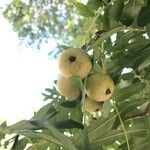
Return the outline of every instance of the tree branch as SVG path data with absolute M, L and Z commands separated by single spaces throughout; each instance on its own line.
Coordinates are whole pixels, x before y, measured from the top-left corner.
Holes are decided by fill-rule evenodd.
M 14 140 L 14 144 L 12 145 L 11 150 L 15 150 L 16 146 L 18 141 L 19 135 L 16 135 Z

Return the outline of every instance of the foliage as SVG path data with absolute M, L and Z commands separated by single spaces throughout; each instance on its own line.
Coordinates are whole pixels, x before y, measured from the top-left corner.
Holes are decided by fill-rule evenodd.
M 86 80 L 82 81 L 75 77 L 71 77 L 70 80 L 75 84 L 80 86 L 82 90 L 82 96 L 75 101 L 70 102 L 58 94 L 55 87 L 46 89 L 47 94 L 44 93 L 45 99 L 51 101 L 37 112 L 30 120 L 24 120 L 8 127 L 5 123 L 1 124 L 0 129 L 0 140 L 4 139 L 6 134 L 13 134 L 13 137 L 9 140 L 5 140 L 3 144 L 6 147 L 9 143 L 13 142 L 12 149 L 19 150 L 23 150 L 28 145 L 28 149 L 34 149 L 45 150 L 48 148 L 56 150 L 61 148 L 66 150 L 75 149 L 83 149 L 106 150 L 110 148 L 117 149 L 125 149 L 132 150 L 149 149 L 150 145 L 150 95 L 149 91 L 150 87 L 150 78 L 149 74 L 150 70 L 150 22 L 149 18 L 150 12 L 150 0 L 89 0 L 86 5 L 75 1 L 71 1 L 79 12 L 86 20 L 86 32 L 80 38 L 80 43 L 83 49 L 89 52 L 92 52 L 92 58 L 93 68 L 92 72 L 98 70 L 107 72 L 113 79 L 115 83 L 115 90 L 110 101 L 104 102 L 101 114 L 99 112 L 93 115 L 85 112 L 82 108 L 84 101 L 86 84 Z M 130 72 L 124 72 L 125 68 L 129 68 Z M 66 8 L 70 8 L 70 2 Z M 6 10 L 9 11 L 10 8 Z
M 19 0 L 13 0 L 7 7 L 4 11 L 3 13 L 4 15 L 9 21 L 13 26 L 13 30 L 17 32 L 19 37 L 22 42 L 28 46 L 32 46 L 31 45 L 35 47 L 40 48 L 41 44 L 47 42 L 52 38 L 55 38 L 58 43 L 62 43 L 62 42 L 67 44 L 71 41 L 71 37 L 75 37 L 76 35 L 80 33 L 80 29 L 77 27 L 82 25 L 81 18 L 75 8 L 66 0 L 65 1 L 59 0 L 36 0 L 38 1 L 32 0 L 27 1 Z

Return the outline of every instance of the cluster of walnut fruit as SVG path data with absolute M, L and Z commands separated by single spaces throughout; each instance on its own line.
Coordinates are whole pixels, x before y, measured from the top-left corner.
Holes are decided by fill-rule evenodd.
M 114 84 L 112 79 L 106 74 L 101 72 L 97 72 L 90 74 L 90 72 L 92 68 L 92 64 L 90 56 L 84 51 L 80 49 L 74 48 L 72 48 L 67 50 L 62 53 L 59 59 L 59 69 L 61 74 L 57 82 L 57 90 L 58 92 L 69 100 L 74 100 L 78 98 L 81 94 L 81 89 L 75 85 L 71 83 L 71 82 L 68 78 L 72 76 L 76 76 L 81 78 L 82 80 L 87 77 L 86 90 L 86 97 L 84 103 L 84 109 L 89 112 L 94 112 L 100 110 L 102 105 L 102 102 L 109 99 L 111 96 L 114 88 Z

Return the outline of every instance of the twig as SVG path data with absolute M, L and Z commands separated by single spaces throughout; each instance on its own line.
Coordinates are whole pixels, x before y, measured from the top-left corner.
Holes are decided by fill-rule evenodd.
M 17 134 L 14 139 L 14 142 L 11 148 L 11 150 L 15 150 L 16 146 L 18 141 L 19 135 Z
M 86 113 L 85 108 L 85 100 L 86 90 L 86 86 L 87 78 L 86 77 L 84 81 L 83 85 L 84 83 L 82 93 L 82 98 L 81 102 L 82 104 L 83 118 L 83 124 L 86 125 L 85 116 L 86 118 L 86 114 L 85 111 Z
M 130 150 L 130 147 L 128 138 L 126 129 L 124 124 L 122 120 L 117 107 L 115 103 L 114 105 L 115 109 L 118 116 L 121 124 L 122 126 L 122 127 L 125 137 L 127 145 L 127 149 Z
M 101 54 L 100 58 L 101 56 L 102 68 L 103 72 L 106 73 L 106 65 L 105 61 L 104 48 L 104 42 L 102 42 L 101 45 Z
M 4 142 L 4 144 L 0 144 L 0 147 L 5 146 L 5 144 L 7 141 L 8 145 L 13 142 L 14 142 L 14 137 L 13 137 L 8 140 Z
M 98 40 L 101 36 L 103 33 L 108 32 L 105 30 L 98 30 L 95 34 L 91 39 L 90 41 L 84 44 L 81 48 L 82 49 L 87 49 L 87 47 L 91 45 L 91 41 L 95 41 L 94 42 Z
M 31 143 L 34 150 L 38 150 L 34 143 L 33 142 L 30 138 L 26 136 L 25 138 L 27 139 L 29 143 Z
M 87 41 L 87 39 L 91 31 L 92 30 L 95 23 L 103 10 L 102 8 L 99 8 L 96 13 L 97 13 L 92 22 L 89 28 L 89 31 L 88 29 L 85 35 L 84 42 L 85 44 Z
M 138 118 L 142 118 L 146 116 L 150 116 L 150 103 L 149 103 L 146 108 L 145 111 L 138 114 L 134 114 L 136 115 L 126 117 L 124 121 L 126 121 L 132 119 Z

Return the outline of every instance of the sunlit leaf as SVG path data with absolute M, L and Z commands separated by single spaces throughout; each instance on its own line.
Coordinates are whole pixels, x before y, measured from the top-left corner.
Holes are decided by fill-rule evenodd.
M 90 17 L 94 16 L 94 14 L 90 9 L 89 7 L 81 3 L 77 2 L 75 2 L 75 4 L 80 14 L 85 17 Z
M 83 85 L 82 80 L 78 77 L 74 76 L 70 76 L 72 77 L 69 77 L 70 82 L 77 87 L 79 87 L 82 91 L 83 89 Z

